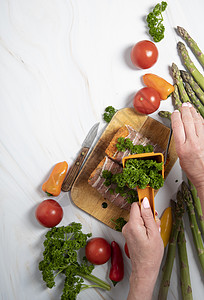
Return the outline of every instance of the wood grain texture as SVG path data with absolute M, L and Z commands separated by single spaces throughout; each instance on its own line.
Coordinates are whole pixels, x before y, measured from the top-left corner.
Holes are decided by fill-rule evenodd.
M 62 185 L 62 191 L 66 192 L 70 190 L 71 190 L 73 184 L 75 179 L 76 178 L 81 167 L 85 159 L 87 154 L 88 154 L 89 148 L 85 147 L 83 147 L 80 151 L 80 152 L 77 157 L 73 164 L 69 170 L 66 176 Z
M 105 155 L 105 150 L 116 132 L 122 126 L 126 124 L 131 126 L 153 142 L 158 144 L 162 149 L 166 149 L 169 135 L 170 129 L 161 123 L 148 116 L 137 114 L 133 108 L 125 108 L 118 111 L 106 128 L 98 142 L 91 153 L 79 174 L 71 190 L 71 197 L 75 205 L 102 222 L 112 228 L 115 226 L 111 220 L 123 217 L 128 221 L 129 213 L 127 210 L 121 209 L 102 197 L 97 190 L 92 187 L 88 184 L 88 179 L 90 175 Z M 164 179 L 166 178 L 177 159 L 177 155 L 175 149 L 173 136 L 171 142 L 169 149 L 168 163 L 165 169 Z M 103 201 L 108 204 L 107 208 L 102 207 Z

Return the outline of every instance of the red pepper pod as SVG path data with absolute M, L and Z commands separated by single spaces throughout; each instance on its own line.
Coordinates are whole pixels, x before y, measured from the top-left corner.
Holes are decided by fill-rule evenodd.
M 112 241 L 111 246 L 111 267 L 109 275 L 110 280 L 113 282 L 114 286 L 120 281 L 123 279 L 124 275 L 124 266 L 122 253 L 120 248 L 118 244 L 114 241 Z

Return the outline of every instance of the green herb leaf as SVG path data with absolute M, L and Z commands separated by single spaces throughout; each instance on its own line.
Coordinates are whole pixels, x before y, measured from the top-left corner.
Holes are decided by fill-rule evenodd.
M 76 223 L 72 222 L 69 226 L 54 227 L 47 232 L 45 236 L 44 246 L 43 259 L 39 264 L 39 269 L 42 273 L 43 278 L 48 288 L 52 288 L 55 284 L 55 278 L 60 274 L 62 274 L 64 278 L 64 284 L 63 293 L 60 299 L 67 299 L 74 300 L 77 296 L 80 291 L 91 286 L 82 284 L 84 281 L 82 277 L 87 278 L 88 275 L 90 280 L 96 283 L 96 277 L 91 274 L 94 268 L 94 266 L 88 263 L 86 259 L 79 263 L 78 260 L 78 251 L 86 246 L 88 236 L 91 237 L 91 233 L 85 234 L 81 231 L 82 226 L 80 223 Z M 100 280 L 101 284 L 98 284 L 98 277 L 97 280 L 98 287 L 109 290 L 110 286 L 106 283 L 101 281 Z
M 124 151 L 128 150 L 132 153 L 130 154 L 135 154 L 144 153 L 153 152 L 153 146 L 149 144 L 145 146 L 141 145 L 134 145 L 130 138 L 119 137 L 116 144 L 117 150 L 121 152 L 126 152 Z
M 105 108 L 105 111 L 103 115 L 103 118 L 105 122 L 109 123 L 114 115 L 118 110 L 116 109 L 112 106 L 109 106 Z
M 115 225 L 115 230 L 118 231 L 122 232 L 122 230 L 123 226 L 128 222 L 122 217 L 119 217 L 119 218 L 115 220 L 111 219 L 111 220 Z
M 148 14 L 146 19 L 149 29 L 149 33 L 152 37 L 154 41 L 154 42 L 158 42 L 162 40 L 164 38 L 164 34 L 165 28 L 163 24 L 162 25 L 163 19 L 162 12 L 164 12 L 167 6 L 167 2 L 163 1 L 162 1 L 160 5 L 159 3 L 154 7 L 153 11 Z

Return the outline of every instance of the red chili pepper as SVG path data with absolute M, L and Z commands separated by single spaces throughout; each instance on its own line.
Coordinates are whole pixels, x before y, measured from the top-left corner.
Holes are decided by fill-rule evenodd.
M 109 275 L 109 277 L 115 286 L 118 282 L 122 280 L 124 276 L 124 266 L 122 253 L 120 248 L 118 244 L 114 241 L 111 244 L 111 267 Z

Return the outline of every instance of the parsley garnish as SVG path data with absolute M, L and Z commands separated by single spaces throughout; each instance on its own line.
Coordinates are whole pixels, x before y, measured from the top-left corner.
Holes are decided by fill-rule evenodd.
M 138 201 L 138 197 L 137 192 L 136 190 L 131 190 L 126 184 L 123 177 L 123 173 L 112 174 L 112 172 L 108 170 L 104 170 L 102 173 L 102 177 L 105 179 L 104 184 L 107 187 L 113 184 L 113 187 L 110 188 L 109 191 L 111 194 L 119 194 L 126 199 L 124 200 L 131 204 Z
M 122 197 L 128 197 L 124 199 L 130 203 L 137 201 L 137 193 L 135 189 L 137 186 L 142 189 L 146 188 L 147 185 L 155 189 L 158 189 L 163 186 L 164 182 L 163 175 L 159 173 L 162 169 L 163 162 L 158 163 L 154 160 L 130 159 L 126 161 L 125 167 L 121 173 L 113 174 L 109 171 L 105 170 L 103 171 L 102 176 L 105 180 L 104 184 L 108 187 L 111 183 L 116 184 L 115 193 L 119 193 Z
M 109 106 L 105 108 L 105 113 L 103 114 L 103 118 L 105 122 L 109 123 L 114 115 L 118 110 L 116 109 L 112 106 Z
M 165 10 L 167 6 L 167 2 L 162 1 L 160 5 L 159 3 L 154 7 L 153 11 L 148 14 L 146 19 L 149 29 L 149 33 L 152 37 L 154 41 L 154 42 L 158 42 L 162 40 L 164 38 L 164 34 L 165 28 L 163 24 L 162 25 L 163 19 L 162 12 L 165 11 Z
M 144 153 L 153 152 L 153 146 L 149 144 L 145 146 L 141 145 L 134 145 L 130 138 L 119 137 L 116 146 L 118 151 L 122 152 L 126 152 L 124 151 L 129 150 L 131 154 L 135 154 Z
M 119 217 L 119 218 L 115 220 L 111 219 L 111 220 L 115 225 L 115 230 L 121 232 L 122 232 L 122 230 L 123 226 L 128 222 L 122 217 Z
M 90 287 L 97 287 L 105 289 L 110 291 L 110 287 L 108 284 L 96 277 L 91 274 L 94 268 L 94 267 L 91 263 L 90 265 L 85 257 L 81 263 L 78 262 L 78 251 L 86 246 L 87 238 L 91 237 L 91 233 L 85 234 L 81 231 L 82 225 L 79 223 L 72 222 L 69 226 L 54 227 L 47 232 L 45 236 L 44 247 L 45 249 L 43 253 L 44 258 L 39 264 L 39 270 L 42 271 L 43 280 L 44 280 L 48 288 L 51 288 L 55 286 L 55 279 L 59 274 L 63 275 L 64 279 L 64 284 L 63 293 L 61 296 L 61 300 L 75 300 L 79 292 Z M 94 285 L 87 285 L 82 282 L 84 282 L 83 277 L 91 281 L 97 283 Z

